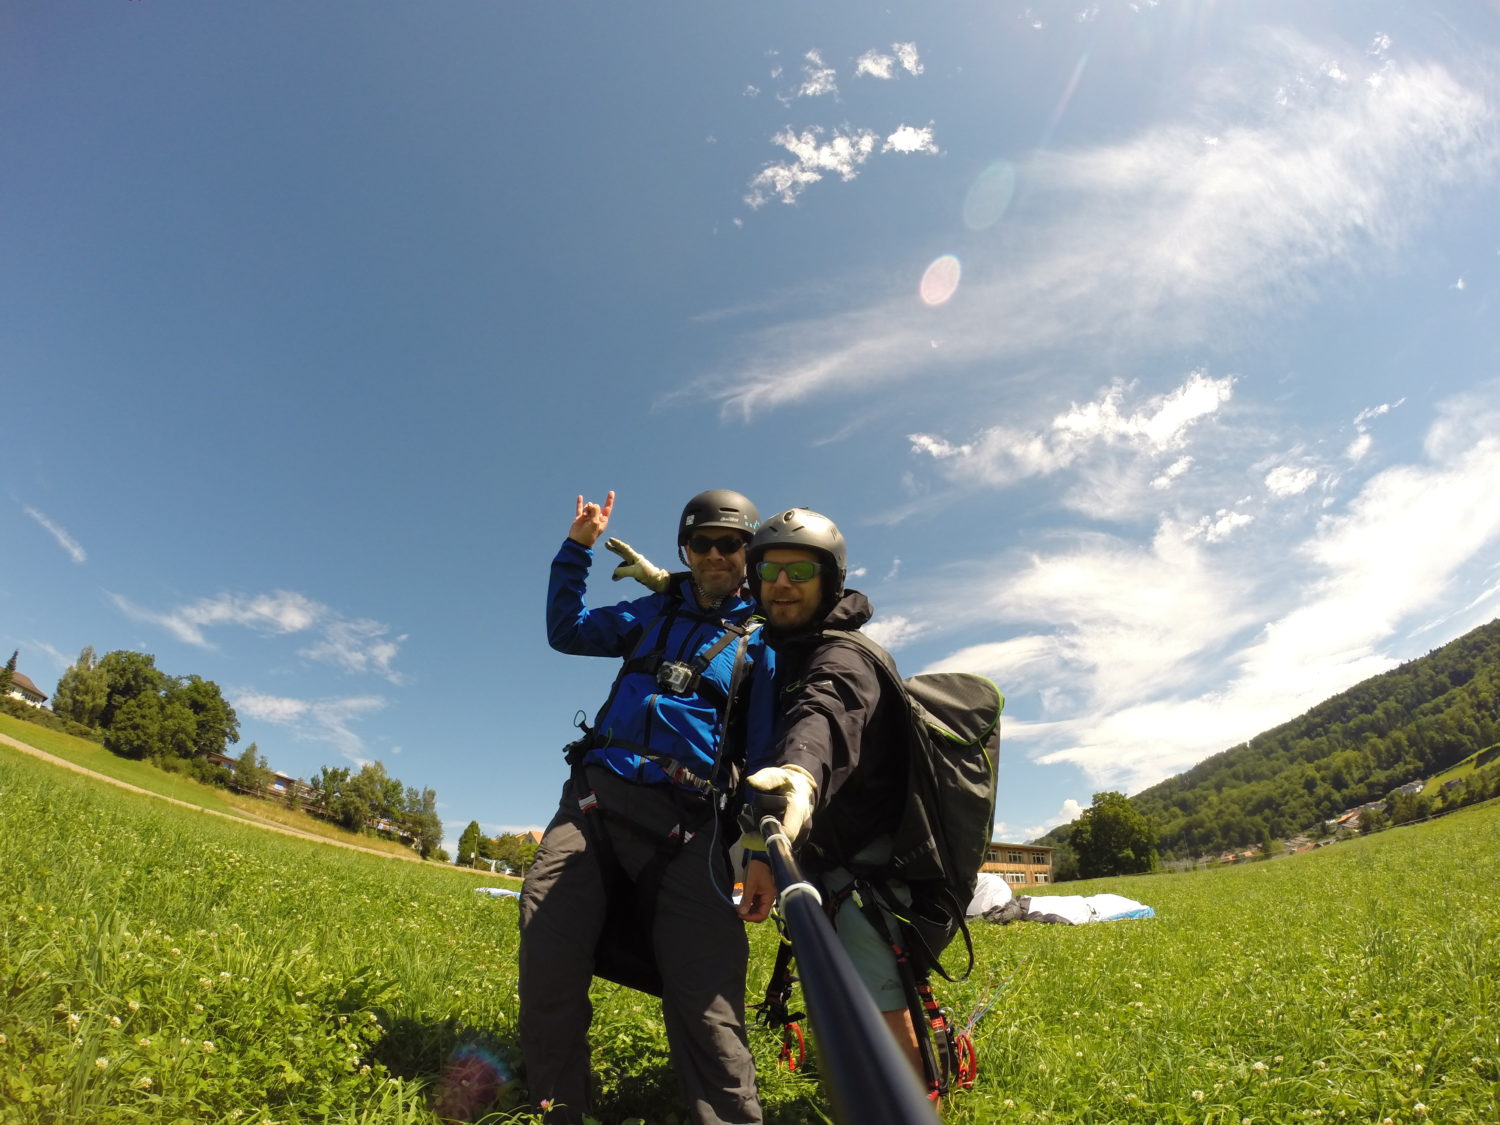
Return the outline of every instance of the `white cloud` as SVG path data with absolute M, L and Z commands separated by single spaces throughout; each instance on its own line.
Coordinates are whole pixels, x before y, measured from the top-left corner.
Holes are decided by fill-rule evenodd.
M 815 127 L 799 133 L 787 130 L 778 133 L 771 139 L 792 154 L 793 161 L 770 165 L 761 171 L 751 182 L 745 202 L 756 210 L 775 197 L 786 204 L 794 203 L 801 193 L 828 173 L 836 174 L 846 182 L 855 179 L 859 169 L 875 151 L 876 137 L 870 130 L 834 131 L 826 143 L 822 139 L 825 130 Z
M 933 129 L 931 125 L 921 128 L 903 125 L 887 137 L 882 147 L 882 152 L 893 151 L 901 153 L 927 152 L 935 154 L 939 151 L 933 139 Z
M 859 57 L 857 61 L 855 70 L 856 76 L 869 76 L 885 80 L 889 80 L 894 76 L 895 58 L 872 49 Z
M 1253 522 L 1254 517 L 1247 513 L 1221 509 L 1213 515 L 1203 517 L 1196 526 L 1189 531 L 1188 535 L 1191 539 L 1200 537 L 1210 543 L 1220 542 L 1227 538 L 1237 530 Z
M 947 475 L 998 487 L 1032 476 L 1048 475 L 1073 466 L 1101 447 L 1125 448 L 1149 457 L 1179 450 L 1186 444 L 1190 427 L 1218 411 L 1232 396 L 1234 377 L 1212 378 L 1201 370 L 1190 373 L 1181 385 L 1163 394 L 1150 396 L 1132 409 L 1124 406 L 1126 396 L 1134 387 L 1117 382 L 1104 390 L 1095 400 L 1073 405 L 1053 418 L 1047 430 L 1027 432 L 1008 425 L 990 427 L 971 442 L 956 444 L 930 434 L 909 435 L 913 452 L 927 455 L 943 463 Z M 1178 457 L 1169 471 L 1179 474 L 1187 468 Z
M 830 95 L 836 95 L 838 91 L 835 69 L 824 65 L 820 52 L 814 48 L 805 54 L 805 63 L 803 69 L 804 80 L 794 97 L 814 97 Z
M 892 54 L 887 54 L 875 49 L 865 52 L 856 62 L 856 76 L 869 76 L 887 81 L 894 77 L 897 64 L 910 75 L 920 76 L 924 69 L 915 43 L 893 43 L 891 48 Z
M 1454 69 L 1418 61 L 1393 66 L 1379 89 L 1352 82 L 1301 92 L 1278 108 L 1270 95 L 1277 84 L 1316 70 L 1327 50 L 1285 33 L 1272 34 L 1185 97 L 1179 120 L 1147 129 L 1122 144 L 1038 151 L 1020 170 L 1030 189 L 1010 210 L 1017 234 L 986 251 L 1004 256 L 1005 269 L 971 270 L 964 303 L 945 308 L 943 348 L 932 349 L 931 318 L 904 286 L 890 286 L 835 314 L 776 324 L 748 337 L 734 350 L 743 358 L 705 378 L 727 411 L 750 415 L 840 388 L 868 390 L 890 380 L 931 379 L 949 372 L 1108 351 L 1115 358 L 1221 340 L 1228 322 L 1252 331 L 1259 315 L 1345 277 L 1386 268 L 1441 204 L 1442 192 L 1486 176 L 1496 163 L 1495 111 L 1485 89 L 1465 85 Z M 745 199 L 754 208 L 777 198 L 788 203 L 829 171 L 851 179 L 877 142 L 866 130 L 846 135 L 840 151 L 819 133 L 784 132 L 776 139 L 797 158 L 764 170 Z M 1220 137 L 1218 146 L 1203 146 L 1204 133 Z
M 1150 487 L 1159 490 L 1164 490 L 1171 487 L 1172 483 L 1189 470 L 1195 460 L 1190 456 L 1182 456 L 1177 459 L 1158 475 L 1150 481 Z
M 286 728 L 299 740 L 332 744 L 344 758 L 357 765 L 364 764 L 365 741 L 352 727 L 357 721 L 384 708 L 387 702 L 379 696 L 362 696 L 343 698 L 308 700 L 274 696 L 250 690 L 234 693 L 229 701 L 241 717 L 275 724 Z
M 87 558 L 84 548 L 63 528 L 37 509 L 25 505 L 23 511 L 44 529 L 51 534 L 60 547 L 66 552 L 75 564 L 83 564 Z
M 1269 471 L 1264 479 L 1266 487 L 1271 494 L 1278 497 L 1298 495 L 1305 492 L 1317 482 L 1318 476 L 1316 471 L 1310 468 L 1281 465 Z
M 924 627 L 902 616 L 889 615 L 875 618 L 861 629 L 864 633 L 888 650 L 895 651 L 919 637 L 926 631 Z
M 274 636 L 316 631 L 322 638 L 300 650 L 302 657 L 330 664 L 349 672 L 377 674 L 397 685 L 404 681 L 392 666 L 407 635 L 389 637 L 390 627 L 369 619 L 345 619 L 327 606 L 289 590 L 255 595 L 221 594 L 162 613 L 142 608 L 120 594 L 108 594 L 118 609 L 131 619 L 162 627 L 181 642 L 203 648 L 213 648 L 205 632 L 213 627 L 236 626 Z
M 969 646 L 929 666 L 930 670 L 965 669 L 987 674 L 1005 690 L 1023 689 L 1040 697 L 1043 721 L 1006 730 L 1013 744 L 1019 732 L 1041 764 L 1073 763 L 1098 787 L 1137 791 L 1283 721 L 1407 657 L 1435 605 L 1468 603 L 1469 628 L 1480 622 L 1496 586 L 1492 573 L 1472 573 L 1500 541 L 1500 509 L 1491 498 L 1500 462 L 1500 391 L 1494 387 L 1442 403 L 1427 435 L 1422 463 L 1395 466 L 1370 477 L 1342 507 L 1324 516 L 1292 542 L 1273 536 L 1222 555 L 1165 520 L 1149 548 L 1101 535 L 1075 535 L 1070 546 L 978 566 L 961 582 L 962 602 L 942 593 L 921 612 L 899 609 L 931 624 L 935 635 L 983 620 L 1022 631 L 1008 640 Z M 1485 589 L 1473 597 L 1460 582 Z

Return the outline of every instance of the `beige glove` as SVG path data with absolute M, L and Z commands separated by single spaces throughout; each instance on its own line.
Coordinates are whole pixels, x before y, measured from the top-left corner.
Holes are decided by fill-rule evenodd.
M 772 815 L 779 820 L 789 840 L 796 844 L 810 825 L 816 784 L 811 774 L 799 765 L 763 767 L 746 779 L 749 810 L 757 826 L 761 816 Z M 748 850 L 765 850 L 765 843 L 757 831 L 747 831 L 739 843 Z
M 611 537 L 605 543 L 606 548 L 620 556 L 625 561 L 613 571 L 612 578 L 617 581 L 624 578 L 633 578 L 654 592 L 661 593 L 667 589 L 670 574 L 653 563 L 622 540 Z

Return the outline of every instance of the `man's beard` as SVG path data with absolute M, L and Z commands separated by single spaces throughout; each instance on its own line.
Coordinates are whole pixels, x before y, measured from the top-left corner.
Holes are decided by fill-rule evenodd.
M 742 583 L 742 575 L 732 570 L 699 572 L 695 572 L 693 576 L 696 590 L 708 601 L 718 602 L 738 591 Z

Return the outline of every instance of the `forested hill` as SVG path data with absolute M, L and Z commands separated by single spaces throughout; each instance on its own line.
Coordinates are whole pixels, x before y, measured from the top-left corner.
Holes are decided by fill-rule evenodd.
M 1426 655 L 1363 682 L 1244 744 L 1214 755 L 1189 770 L 1132 796 L 1131 803 L 1160 827 L 1159 851 L 1164 859 L 1196 857 L 1296 834 L 1357 805 L 1382 798 L 1407 782 L 1427 777 L 1500 740 L 1500 622 L 1499 618 Z M 1041 842 L 1066 841 L 1071 826 L 1061 826 Z

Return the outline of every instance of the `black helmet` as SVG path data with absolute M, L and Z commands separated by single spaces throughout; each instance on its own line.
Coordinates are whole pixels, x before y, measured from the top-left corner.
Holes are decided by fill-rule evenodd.
M 836 525 L 825 516 L 804 508 L 794 508 L 778 514 L 765 521 L 753 537 L 747 556 L 748 576 L 751 592 L 758 600 L 761 583 L 755 568 L 769 549 L 781 547 L 808 550 L 820 556 L 836 575 L 836 581 L 827 582 L 823 591 L 823 612 L 827 611 L 842 596 L 847 575 L 847 551 L 844 538 Z
M 753 536 L 760 524 L 759 513 L 754 504 L 742 494 L 731 490 L 716 489 L 702 492 L 691 499 L 683 510 L 679 524 L 678 547 L 683 547 L 694 533 L 703 528 L 722 528 L 740 531 Z

